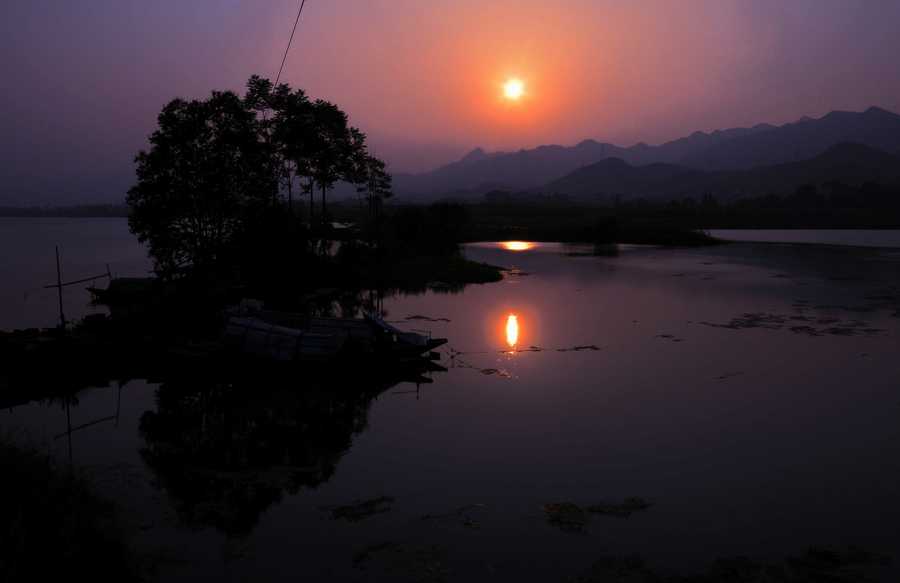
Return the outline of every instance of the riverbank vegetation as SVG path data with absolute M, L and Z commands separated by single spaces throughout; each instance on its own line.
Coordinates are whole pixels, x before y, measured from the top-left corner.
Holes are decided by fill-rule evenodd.
M 485 194 L 481 201 L 467 203 L 473 224 L 466 236 L 469 240 L 494 240 L 524 238 L 543 240 L 590 242 L 610 237 L 620 243 L 665 244 L 683 234 L 710 229 L 733 228 L 900 229 L 900 190 L 895 186 L 871 181 L 856 185 L 833 181 L 821 185 L 805 184 L 789 192 L 774 192 L 761 196 L 725 198 L 708 193 L 701 196 L 652 200 L 638 197 L 611 199 L 494 191 Z

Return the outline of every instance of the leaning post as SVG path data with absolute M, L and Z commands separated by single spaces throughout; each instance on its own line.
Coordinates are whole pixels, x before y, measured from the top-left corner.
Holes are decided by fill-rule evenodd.
M 56 249 L 56 263 L 57 279 L 58 301 L 59 306 L 60 328 L 61 330 L 65 330 L 66 324 L 66 320 L 64 315 L 63 298 L 63 288 L 61 276 L 61 272 L 59 252 L 59 248 L 57 244 Z

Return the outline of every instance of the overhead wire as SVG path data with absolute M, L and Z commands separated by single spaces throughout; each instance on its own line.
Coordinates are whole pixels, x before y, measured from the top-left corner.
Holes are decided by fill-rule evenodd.
M 283 72 L 289 52 L 291 48 L 301 17 L 306 1 L 307 0 L 301 0 L 296 18 L 292 30 L 289 41 L 285 50 L 274 85 L 277 87 Z

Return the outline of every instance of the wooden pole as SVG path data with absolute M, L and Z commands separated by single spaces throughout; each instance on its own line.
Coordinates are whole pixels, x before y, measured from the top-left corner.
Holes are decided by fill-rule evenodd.
M 73 461 L 72 444 L 72 432 L 70 412 L 70 397 L 66 397 L 65 400 L 67 423 L 67 429 L 68 453 L 69 461 L 71 466 Z
M 61 272 L 59 252 L 58 246 L 56 246 L 56 261 L 57 279 L 58 299 L 59 307 L 60 329 L 64 330 L 66 326 L 66 320 L 64 315 L 63 298 L 63 288 L 61 276 Z

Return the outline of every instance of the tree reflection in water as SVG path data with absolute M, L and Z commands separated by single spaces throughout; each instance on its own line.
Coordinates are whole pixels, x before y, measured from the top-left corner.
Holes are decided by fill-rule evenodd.
M 251 533 L 263 511 L 289 494 L 324 483 L 335 473 L 338 462 L 351 445 L 354 436 L 365 430 L 370 406 L 376 397 L 402 381 L 431 382 L 421 375 L 429 368 L 424 361 L 415 368 L 374 375 L 366 379 L 301 379 L 294 375 L 269 374 L 212 379 L 185 378 L 163 382 L 157 392 L 157 410 L 143 413 L 139 429 L 146 445 L 140 453 L 168 494 L 181 519 L 192 528 L 211 526 L 233 537 Z

